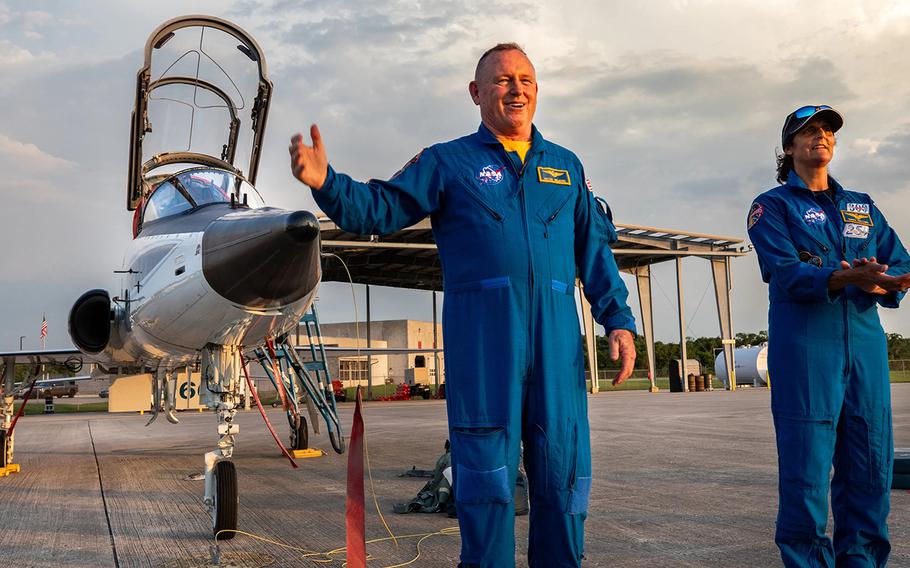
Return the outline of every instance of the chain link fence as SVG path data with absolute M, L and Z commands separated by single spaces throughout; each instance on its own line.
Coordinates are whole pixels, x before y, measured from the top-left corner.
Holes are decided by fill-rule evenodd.
M 895 359 L 893 360 L 889 360 L 889 369 L 892 381 L 898 380 L 901 381 L 910 381 L 910 360 L 904 359 Z

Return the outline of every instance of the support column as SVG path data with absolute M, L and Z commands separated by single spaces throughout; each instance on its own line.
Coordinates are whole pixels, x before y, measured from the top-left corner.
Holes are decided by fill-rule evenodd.
M 648 361 L 650 392 L 658 392 L 660 388 L 656 387 L 656 360 L 653 327 L 653 316 L 650 271 L 650 264 L 633 268 L 632 273 L 636 278 L 637 288 L 639 298 L 642 330 L 642 334 L 645 342 Z
M 687 358 L 684 311 L 683 291 L 682 282 L 682 272 L 681 257 L 677 256 L 675 260 L 676 264 L 677 284 L 678 310 L 680 338 L 681 372 L 681 377 L 683 392 L 688 392 L 687 365 Z
M 583 287 L 580 280 L 576 278 L 576 287 L 578 288 L 581 302 L 582 314 L 582 320 L 584 331 L 588 357 L 588 363 L 591 375 L 591 385 L 590 392 L 593 394 L 599 392 L 599 386 L 597 364 L 596 339 L 594 321 L 591 306 L 583 292 Z
M 433 318 L 433 333 L 434 365 L 435 391 L 438 395 L 439 392 L 440 380 L 440 371 L 438 351 L 438 336 L 437 313 L 437 292 L 432 290 Z
M 732 312 L 732 298 L 731 294 L 732 288 L 732 278 L 730 270 L 730 257 L 718 258 L 713 256 L 710 260 L 714 284 L 717 309 L 724 356 L 724 361 L 727 374 L 727 390 L 736 390 L 735 363 L 735 340 L 733 335 Z
M 3 362 L 5 366 L 3 377 L 4 389 L 0 421 L 0 431 L 4 432 L 0 446 L 0 478 L 4 472 L 9 473 L 20 472 L 19 465 L 13 463 L 14 455 L 14 434 L 10 433 L 14 411 L 13 387 L 15 379 L 15 357 L 4 357 Z
M 4 357 L 3 361 L 5 365 L 3 377 L 4 389 L 3 405 L 0 426 L 4 429 L 8 429 L 10 425 L 14 408 L 14 400 L 13 396 L 15 376 L 15 357 Z
M 367 349 L 371 349 L 371 314 L 370 291 L 370 287 L 368 283 L 366 286 L 366 329 Z M 368 400 L 372 400 L 372 385 L 373 381 L 372 374 L 372 358 L 371 353 L 368 352 L 367 357 L 368 366 L 367 371 L 368 378 L 367 395 Z

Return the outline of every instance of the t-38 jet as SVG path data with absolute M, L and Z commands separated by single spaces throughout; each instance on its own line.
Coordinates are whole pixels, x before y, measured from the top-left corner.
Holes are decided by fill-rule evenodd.
M 254 186 L 272 91 L 262 51 L 253 38 L 230 22 L 209 16 L 188 16 L 167 21 L 148 38 L 138 75 L 131 131 L 126 209 L 134 212 L 132 239 L 124 256 L 122 288 L 113 294 L 99 289 L 87 291 L 72 305 L 68 330 L 77 349 L 0 353 L 6 365 L 4 413 L 0 436 L 0 468 L 12 460 L 12 383 L 14 362 L 46 362 L 76 356 L 92 363 L 153 374 L 153 420 L 161 413 L 175 424 L 176 371 L 196 367 L 201 371 L 201 401 L 216 413 L 219 439 L 215 448 L 205 455 L 205 504 L 210 510 L 216 535 L 230 539 L 237 524 L 238 482 L 231 458 L 238 427 L 233 420 L 240 401 L 248 392 L 243 372 L 250 358 L 260 362 L 276 385 L 289 419 L 291 449 L 306 449 L 307 423 L 298 406 L 305 401 L 313 418 L 321 413 L 335 451 L 345 451 L 331 387 L 283 339 L 311 309 L 321 276 L 319 223 L 312 213 L 266 207 Z

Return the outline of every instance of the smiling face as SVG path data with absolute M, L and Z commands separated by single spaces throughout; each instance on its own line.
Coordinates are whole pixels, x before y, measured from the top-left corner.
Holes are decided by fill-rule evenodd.
M 520 51 L 512 49 L 490 53 L 483 62 L 469 88 L 472 99 L 480 108 L 482 122 L 498 137 L 513 140 L 530 140 L 532 121 L 536 107 L 537 87 L 535 70 L 529 59 Z
M 826 167 L 833 157 L 836 140 L 830 124 L 821 118 L 814 118 L 794 135 L 790 145 L 785 148 L 785 153 L 793 157 L 794 163 L 803 166 L 813 168 Z

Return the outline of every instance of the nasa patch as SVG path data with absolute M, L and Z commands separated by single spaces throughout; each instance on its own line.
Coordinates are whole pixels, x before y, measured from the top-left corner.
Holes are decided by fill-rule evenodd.
M 495 185 L 500 183 L 503 179 L 503 174 L 504 166 L 492 165 L 486 165 L 478 172 L 477 177 L 481 184 L 486 185 Z
M 844 227 L 843 235 L 847 238 L 862 239 L 868 239 L 870 227 L 866 225 L 862 225 L 853 223 L 847 223 Z
M 868 214 L 870 211 L 870 207 L 868 203 L 847 203 L 846 208 L 847 212 L 854 213 L 859 213 Z
M 751 229 L 759 220 L 764 213 L 763 206 L 759 203 L 754 203 L 751 208 L 748 215 L 747 229 Z
M 823 223 L 827 221 L 827 216 L 822 210 L 818 208 L 813 207 L 806 210 L 803 214 L 803 218 L 806 223 L 810 225 L 814 225 Z

